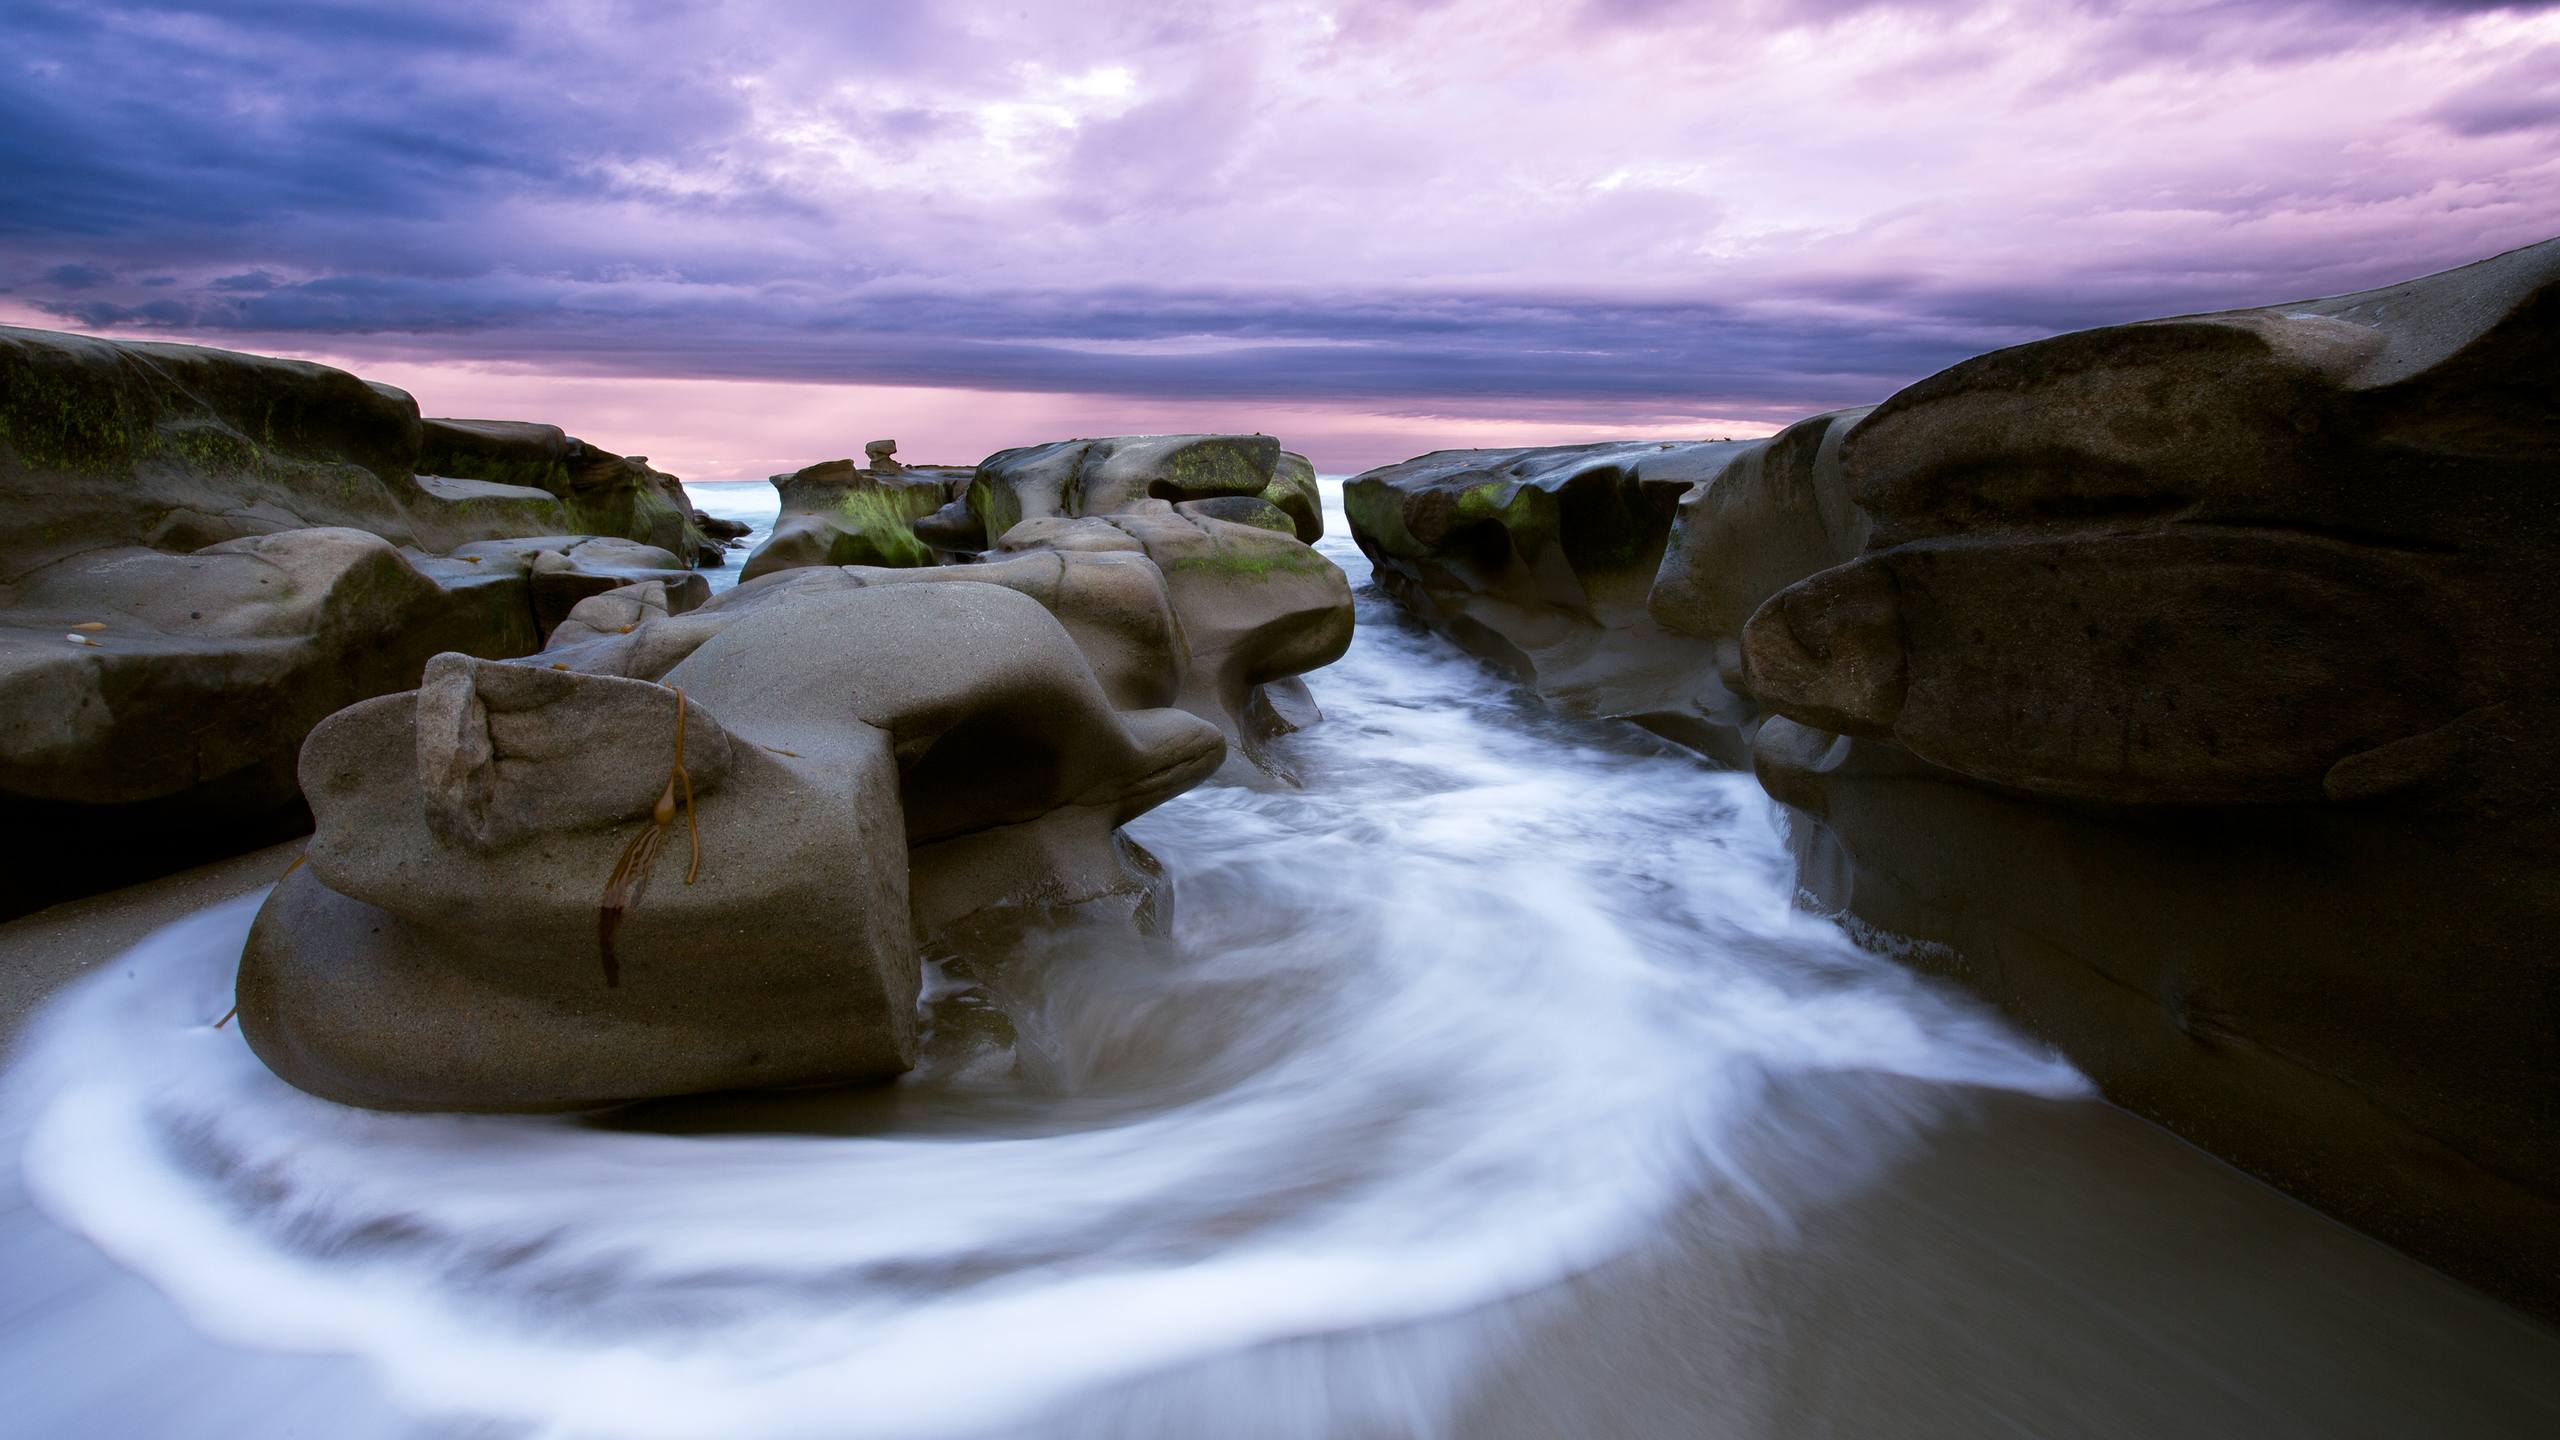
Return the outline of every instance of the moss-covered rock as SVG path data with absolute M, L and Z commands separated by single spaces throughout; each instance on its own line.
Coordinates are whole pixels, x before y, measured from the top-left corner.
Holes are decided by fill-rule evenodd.
M 859 467 L 850 458 L 823 462 L 771 479 L 780 495 L 780 510 L 771 536 L 747 559 L 741 578 L 752 580 L 777 571 L 808 566 L 914 567 L 935 564 L 935 548 L 918 534 L 918 525 L 950 502 L 971 472 L 961 467 L 892 465 L 886 472 Z

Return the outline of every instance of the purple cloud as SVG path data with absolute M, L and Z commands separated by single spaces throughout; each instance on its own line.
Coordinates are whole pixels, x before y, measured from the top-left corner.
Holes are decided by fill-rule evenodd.
M 2108 0 L 1988 6 L 1867 0 L 1593 0 L 1575 7 L 1473 0 L 1184 7 L 1129 0 L 1073 8 L 980 3 L 542 6 L 298 0 L 168 3 L 23 0 L 0 17 L 0 285 L 22 317 L 347 356 L 535 366 L 565 374 L 888 385 L 1416 410 L 1635 406 L 1773 420 L 1871 398 L 1976 350 L 2075 326 L 2359 288 L 2547 237 L 2560 210 L 2548 132 L 2560 119 L 2560 12 L 2550 5 L 2308 0 Z

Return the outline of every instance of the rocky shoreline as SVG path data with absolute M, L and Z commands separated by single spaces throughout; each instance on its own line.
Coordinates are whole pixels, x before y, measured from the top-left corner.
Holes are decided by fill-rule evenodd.
M 2559 1064 L 2560 748 L 2552 742 L 2554 446 L 2560 443 L 2560 240 L 2371 293 L 2070 334 L 1969 360 L 1867 409 L 1814 417 L 1765 440 L 1441 453 L 1353 478 L 1345 508 L 1383 583 L 1416 614 L 1570 709 L 1631 719 L 1721 761 L 1750 765 L 1790 818 L 1804 896 L 1880 949 L 1965 984 L 2072 1057 L 2115 1100 L 2321 1209 L 2543 1316 L 2560 1315 L 2560 1137 L 2550 1125 Z
M 1253 786 L 1293 783 L 1268 740 L 1320 718 L 1301 679 L 1350 644 L 1351 590 L 1326 558 L 1313 466 L 1261 434 L 1088 438 L 1002 451 L 973 466 L 900 464 L 893 441 L 775 478 L 781 518 L 726 594 L 701 579 L 740 531 L 693 508 L 676 478 L 540 423 L 424 419 L 405 393 L 300 361 L 0 329 L 0 492 L 25 536 L 0 577 L 0 790 L 62 843 L 7 882 L 11 912 L 317 829 L 253 930 L 239 977 L 240 1024 L 266 1065 L 310 1093 L 376 1109 L 576 1110 L 668 1095 L 889 1079 L 912 1065 L 925 961 L 987 950 L 1072 914 L 1150 930 L 1170 914 L 1159 866 L 1118 827 L 1215 774 Z M 1969 360 L 1870 407 L 1811 417 L 1767 438 L 1437 453 L 1349 480 L 1344 509 L 1382 587 L 1413 614 L 1570 712 L 1624 719 L 1756 777 L 1787 814 L 1802 897 L 1873 947 L 1970 987 L 2083 1067 L 2112 1099 L 2336 1217 L 2541 1316 L 2560 1315 L 2559 973 L 2544 937 L 2560 914 L 2560 758 L 2547 723 L 2559 622 L 2541 572 L 2560 534 L 2545 493 L 2560 425 L 2560 241 L 2379 292 L 2073 334 Z

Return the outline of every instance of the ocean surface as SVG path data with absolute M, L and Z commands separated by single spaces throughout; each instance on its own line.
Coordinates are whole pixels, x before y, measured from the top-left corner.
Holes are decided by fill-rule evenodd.
M 2094 1100 L 2076 1072 L 1959 993 L 1864 952 L 1796 906 L 1778 818 L 1754 784 L 1622 726 L 1562 720 L 1401 617 L 1372 587 L 1337 508 L 1322 548 L 1353 575 L 1360 611 L 1351 653 L 1311 681 L 1328 719 L 1281 743 L 1305 784 L 1195 790 L 1129 827 L 1173 877 L 1174 925 L 1162 939 L 1068 928 L 1010 955 L 930 968 L 925 1062 L 892 1090 L 672 1102 L 589 1118 L 395 1117 L 332 1107 L 271 1078 L 221 1017 L 255 896 L 176 924 L 64 994 L 30 1026 L 0 1098 L 0 1383 L 11 1435 L 720 1437 L 1489 1435 L 2560 1434 L 2560 1345 L 2542 1329 L 2322 1220 Z M 703 508 L 770 527 L 775 496 L 766 486 L 693 486 Z

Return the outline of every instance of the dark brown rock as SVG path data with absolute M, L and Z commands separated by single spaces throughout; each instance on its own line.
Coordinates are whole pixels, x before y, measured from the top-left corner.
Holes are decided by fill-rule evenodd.
M 1760 775 L 1794 813 L 1808 888 L 1884 943 L 1974 986 L 2071 1055 L 2118 1100 L 2335 1215 L 2545 1314 L 2560 1314 L 2560 1142 L 2552 1077 L 2560 1074 L 2560 968 L 2547 941 L 2560 919 L 2560 594 L 2547 581 L 2560 541 L 2560 241 L 2361 295 L 2083 332 L 1977 358 L 1902 391 L 1848 437 L 1844 467 L 1875 532 L 1864 554 L 1778 594 L 1750 622 L 1743 669 L 1753 695 L 1808 727 L 1773 720 L 1758 736 Z
M 1735 688 L 1742 623 L 1767 594 L 1854 553 L 1865 532 L 1837 474 L 1838 442 L 1864 411 L 1809 419 L 1770 439 L 1741 442 L 1629 442 L 1522 450 L 1440 452 L 1354 477 L 1345 487 L 1346 512 L 1381 585 L 1422 619 L 1570 711 L 1632 721 L 1729 763 L 1743 763 L 1757 711 Z

